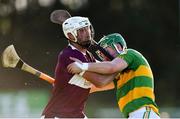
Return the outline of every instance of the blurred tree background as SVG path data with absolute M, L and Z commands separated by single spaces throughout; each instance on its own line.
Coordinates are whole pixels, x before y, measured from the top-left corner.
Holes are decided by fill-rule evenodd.
M 115 32 L 121 33 L 126 40 L 129 48 L 134 48 L 141 52 L 148 60 L 154 73 L 155 81 L 155 87 L 156 101 L 159 106 L 161 111 L 165 117 L 180 117 L 180 102 L 178 99 L 180 96 L 178 93 L 180 90 L 180 72 L 180 60 L 179 19 L 180 2 L 177 0 L 159 0 L 155 1 L 149 0 L 0 0 L 0 54 L 9 44 L 14 44 L 15 48 L 22 59 L 27 63 L 41 71 L 47 73 L 53 77 L 58 53 L 67 45 L 67 41 L 64 36 L 60 25 L 54 24 L 49 19 L 50 14 L 53 10 L 60 9 L 67 9 L 72 15 L 89 17 L 89 18 L 92 23 L 95 30 L 95 40 L 97 41 L 104 35 Z M 18 93 L 15 91 L 24 91 L 35 90 L 39 91 L 43 90 L 44 94 L 42 97 L 38 97 L 39 95 L 34 96 L 33 102 L 42 102 L 41 112 L 49 98 L 52 87 L 47 83 L 28 73 L 15 69 L 11 69 L 3 68 L 0 63 L 0 91 L 3 94 L 7 94 L 11 95 L 13 94 L 8 92 Z M 108 109 L 105 111 L 109 111 L 109 117 L 120 117 L 118 110 L 114 113 L 110 114 L 109 107 L 113 108 L 117 108 L 114 95 L 114 91 L 108 91 L 91 95 L 87 103 L 86 112 L 89 117 L 106 117 L 102 110 L 98 112 L 93 108 L 100 109 Z M 40 116 L 40 113 L 31 112 L 31 116 L 20 114 L 24 117 Z M 27 96 L 34 93 L 23 93 Z M 3 97 L 0 92 L 0 101 Z M 176 114 L 177 115 L 171 115 L 171 111 Z M 101 116 L 95 114 L 95 112 L 100 114 L 102 112 Z M 2 114 L 0 108 L 0 117 Z M 177 112 L 172 111 L 173 109 Z

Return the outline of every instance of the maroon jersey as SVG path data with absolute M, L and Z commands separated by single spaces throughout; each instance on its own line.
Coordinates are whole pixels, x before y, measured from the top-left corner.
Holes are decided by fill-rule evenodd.
M 68 73 L 67 68 L 68 65 L 73 62 L 73 61 L 69 59 L 69 57 L 73 57 L 77 58 L 83 62 L 94 62 L 95 60 L 89 57 L 90 60 L 86 60 L 88 59 L 79 51 L 75 49 L 73 49 L 69 46 L 66 48 L 61 52 L 60 53 L 58 57 L 58 61 L 55 72 L 55 79 L 54 87 L 52 92 L 52 96 L 42 114 L 49 118 L 57 117 L 62 118 L 83 118 L 84 116 L 83 112 L 85 104 L 89 95 L 90 87 L 79 86 L 74 80 L 80 80 L 80 77 L 75 77 L 75 75 Z M 71 83 L 74 82 L 76 83 Z

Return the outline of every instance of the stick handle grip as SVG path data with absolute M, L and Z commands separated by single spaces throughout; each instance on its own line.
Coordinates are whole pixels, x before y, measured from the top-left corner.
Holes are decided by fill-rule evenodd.
M 39 77 L 42 79 L 47 81 L 52 84 L 54 83 L 55 79 L 51 77 L 46 74 L 41 72 Z
M 22 63 L 21 67 L 18 67 L 22 70 L 25 71 L 34 75 L 35 75 L 43 80 L 44 80 L 50 83 L 51 84 L 53 84 L 55 80 L 55 79 L 46 74 L 42 72 L 37 70 L 24 62 L 21 60 L 20 59 L 21 65 Z

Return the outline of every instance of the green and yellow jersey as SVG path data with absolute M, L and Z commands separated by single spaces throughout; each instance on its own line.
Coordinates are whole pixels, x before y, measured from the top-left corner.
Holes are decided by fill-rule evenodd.
M 146 59 L 138 52 L 132 49 L 127 49 L 127 53 L 125 54 L 118 55 L 118 57 L 120 57 L 126 61 L 128 65 L 128 67 L 120 73 L 118 80 L 114 80 L 115 85 L 117 89 L 116 94 L 117 99 L 119 107 L 121 111 L 127 117 L 129 113 L 134 111 L 142 107 L 143 106 L 148 106 L 152 108 L 155 112 L 159 114 L 159 112 L 157 106 L 155 102 L 154 89 L 153 75 L 150 67 Z

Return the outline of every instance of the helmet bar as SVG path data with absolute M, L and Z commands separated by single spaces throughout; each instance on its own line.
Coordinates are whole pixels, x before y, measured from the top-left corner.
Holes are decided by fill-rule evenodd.
M 91 26 L 91 24 L 88 18 L 87 17 L 82 17 L 78 16 L 69 18 L 67 20 L 66 19 L 62 25 L 64 34 L 65 34 L 66 38 L 70 39 L 69 38 L 67 34 L 70 33 L 74 36 L 75 40 L 76 43 L 77 41 L 77 30 L 84 27 L 89 26 Z
M 126 43 L 123 37 L 118 33 L 112 33 L 114 34 L 110 34 L 106 36 L 105 36 L 102 38 L 101 39 L 99 42 L 100 46 L 104 48 L 108 47 L 108 46 L 114 49 L 115 50 L 120 54 L 127 53 L 125 51 L 127 47 Z M 116 45 L 114 44 L 118 44 L 117 43 L 121 45 L 122 49 L 122 51 L 119 51 Z

